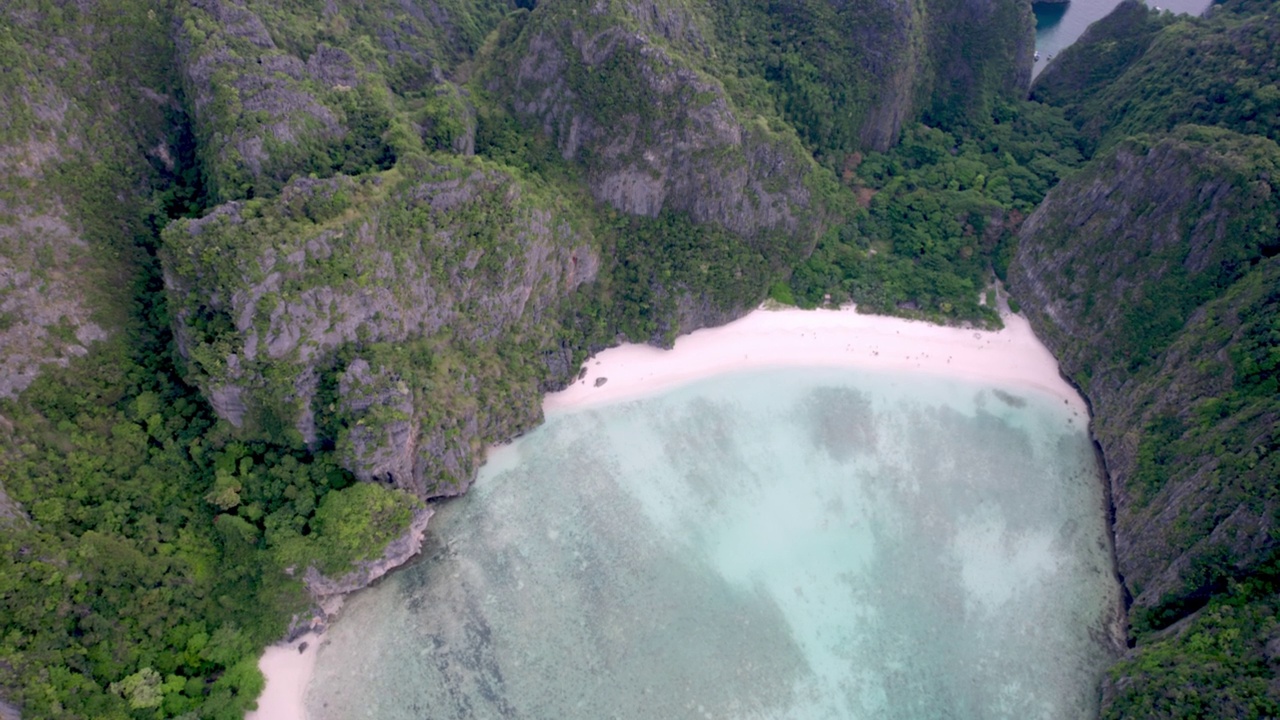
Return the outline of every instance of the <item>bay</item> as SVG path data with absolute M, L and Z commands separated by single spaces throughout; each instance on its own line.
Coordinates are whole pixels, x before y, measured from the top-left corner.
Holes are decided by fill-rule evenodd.
M 1092 23 L 1106 16 L 1119 4 L 1119 0 L 1073 0 L 1068 3 L 1036 3 L 1032 5 L 1036 20 L 1036 48 L 1039 56 L 1033 67 L 1033 76 L 1043 70 L 1051 58 L 1076 41 Z M 1213 0 L 1153 0 L 1150 5 L 1170 12 L 1200 15 L 1208 8 Z
M 351 599 L 323 643 L 307 700 L 312 720 L 335 718 L 1080 718 L 1096 716 L 1098 681 L 1113 652 L 1120 597 L 1111 558 L 1101 477 L 1083 419 L 1055 396 L 929 376 L 790 368 L 727 374 L 637 400 L 551 414 L 544 426 L 492 454 L 470 494 L 440 506 L 420 562 Z

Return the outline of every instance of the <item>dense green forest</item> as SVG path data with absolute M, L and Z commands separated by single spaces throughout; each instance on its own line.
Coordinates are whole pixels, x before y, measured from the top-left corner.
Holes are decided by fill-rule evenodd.
M 33 279 L 0 287 L 4 371 L 23 380 L 0 390 L 0 697 L 31 718 L 241 718 L 261 689 L 260 650 L 315 612 L 300 576 L 311 566 L 334 577 L 381 552 L 428 500 L 464 491 L 488 444 L 510 438 L 540 422 L 539 394 L 570 381 L 587 354 L 626 340 L 668 345 L 682 332 L 734 319 L 767 297 L 804 308 L 853 302 L 874 312 L 996 328 L 995 284 L 1018 274 L 1019 247 L 1092 248 L 1064 222 L 1029 240 L 1024 226 L 1053 188 L 1105 183 L 1120 174 L 1112 164 L 1176 144 L 1180 164 L 1214 160 L 1178 180 L 1193 190 L 1221 181 L 1243 193 L 1192 273 L 1184 256 L 1145 254 L 1111 275 L 1091 274 L 1090 256 L 1059 264 L 1072 303 L 1120 277 L 1144 294 L 1072 310 L 1120 333 L 1063 350 L 1064 366 L 1093 402 L 1126 379 L 1155 384 L 1165 363 L 1194 357 L 1196 401 L 1131 418 L 1134 496 L 1140 506 L 1186 480 L 1177 468 L 1216 457 L 1211 514 L 1180 518 L 1173 531 L 1190 545 L 1240 504 L 1275 512 L 1279 350 L 1275 222 L 1278 17 L 1271 3 L 1233 0 L 1207 19 L 1175 18 L 1129 1 L 1053 64 L 1025 99 L 1031 42 L 1029 9 L 1020 3 L 914 2 L 893 10 L 866 2 L 530 2 L 507 0 L 335 4 L 316 0 L 210 0 L 179 2 L 18 0 L 0 13 L 0 261 Z M 1275 716 L 1276 538 L 1245 560 L 1219 549 L 1195 550 L 1169 590 L 1149 599 L 1133 581 L 1132 650 L 1112 670 L 1107 716 Z M 1166 210 L 1192 226 L 1207 202 L 1171 195 L 1123 209 L 1131 226 Z M 1229 367 L 1227 385 L 1205 380 Z
M 923 125 L 912 126 L 889 154 L 872 153 L 850 164 L 845 177 L 860 201 L 837 231 L 824 237 L 810 258 L 796 267 L 789 285 L 774 286 L 773 297 L 808 307 L 852 301 L 871 312 L 920 316 L 940 322 L 968 321 L 981 326 L 1000 326 L 994 303 L 987 303 L 985 293 L 995 274 L 1003 279 L 1019 221 L 1034 208 L 1051 185 L 1082 162 L 1076 130 L 1055 110 L 1033 103 L 1001 105 L 988 122 L 950 132 Z

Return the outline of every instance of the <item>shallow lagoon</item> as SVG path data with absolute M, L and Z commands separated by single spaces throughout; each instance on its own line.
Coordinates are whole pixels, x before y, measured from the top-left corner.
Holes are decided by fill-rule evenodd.
M 322 648 L 307 700 L 312 718 L 1076 718 L 1096 715 L 1096 687 L 1111 650 L 1111 624 L 1119 603 L 1096 460 L 1082 419 L 1052 396 L 914 375 L 796 369 L 723 375 L 642 400 L 555 414 L 536 432 L 494 452 L 470 494 L 440 507 L 420 563 L 351 598 Z

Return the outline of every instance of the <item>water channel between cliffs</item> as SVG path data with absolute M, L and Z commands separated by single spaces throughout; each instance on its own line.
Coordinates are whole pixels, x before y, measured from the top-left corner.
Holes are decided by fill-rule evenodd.
M 307 698 L 310 718 L 1081 718 L 1096 715 L 1097 683 L 1108 660 L 1118 598 L 1099 471 L 1082 416 L 1058 396 L 1026 388 L 999 389 L 945 377 L 831 368 L 745 370 L 691 382 L 647 397 L 549 413 L 546 425 L 493 454 L 468 496 L 443 505 L 432 522 L 421 562 L 351 599 L 324 642 Z

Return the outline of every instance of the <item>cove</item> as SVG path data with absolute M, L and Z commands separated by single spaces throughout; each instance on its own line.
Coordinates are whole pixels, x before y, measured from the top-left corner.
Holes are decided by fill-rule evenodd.
M 679 385 L 654 395 L 550 413 L 544 426 L 493 453 L 469 495 L 440 506 L 420 562 L 350 599 L 322 645 L 306 701 L 312 718 L 1080 718 L 1096 716 L 1097 683 L 1112 654 L 1119 603 L 1099 470 L 1083 417 L 1058 396 L 1023 387 L 999 387 L 920 373 L 789 367 L 733 372 Z
M 1036 21 L 1036 50 L 1040 54 L 1033 67 L 1033 76 L 1043 70 L 1050 58 L 1076 41 L 1090 25 L 1106 16 L 1119 4 L 1119 0 L 1071 0 L 1071 2 L 1037 2 L 1032 5 Z M 1211 6 L 1213 0 L 1150 0 L 1147 5 L 1176 13 L 1200 15 Z

